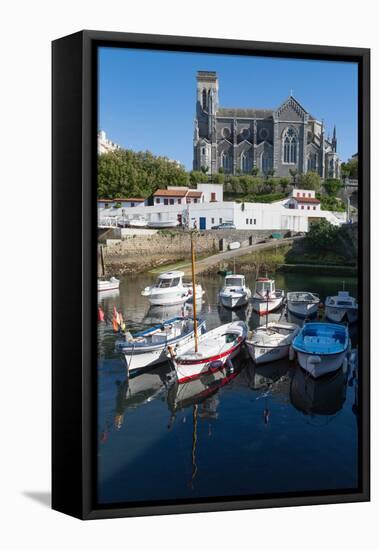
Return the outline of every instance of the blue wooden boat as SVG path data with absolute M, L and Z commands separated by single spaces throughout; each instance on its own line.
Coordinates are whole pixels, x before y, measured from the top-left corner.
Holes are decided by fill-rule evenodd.
M 350 340 L 347 326 L 341 324 L 337 324 L 318 322 L 309 322 L 304 325 L 299 333 L 293 341 L 292 346 L 297 355 L 298 362 L 302 368 L 308 372 L 315 378 L 334 371 L 342 366 L 350 347 Z

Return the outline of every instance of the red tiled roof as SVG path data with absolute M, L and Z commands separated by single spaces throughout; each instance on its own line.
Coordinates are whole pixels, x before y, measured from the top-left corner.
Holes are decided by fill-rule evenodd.
M 177 189 L 159 189 L 155 191 L 154 196 L 173 197 L 184 197 L 188 194 L 188 190 L 189 189 L 185 188 L 181 190 Z
M 98 202 L 143 202 L 147 199 L 141 198 L 117 198 L 113 199 L 97 199 Z
M 187 196 L 193 198 L 201 198 L 203 194 L 203 192 L 199 191 L 190 190 Z
M 320 204 L 320 202 L 319 200 L 315 198 L 305 197 L 293 197 L 297 202 L 302 203 L 319 204 Z

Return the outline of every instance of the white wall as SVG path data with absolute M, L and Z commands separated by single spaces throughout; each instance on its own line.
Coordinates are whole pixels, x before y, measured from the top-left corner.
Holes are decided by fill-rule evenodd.
M 2 438 L 4 445 L 2 456 L 2 545 L 10 549 L 64 550 L 85 547 L 94 550 L 122 546 L 171 550 L 180 546 L 180 550 L 192 550 L 197 540 L 204 548 L 215 547 L 220 550 L 250 546 L 284 550 L 356 549 L 376 547 L 379 507 L 379 438 L 374 436 L 372 444 L 373 501 L 369 503 L 287 508 L 206 514 L 81 522 L 50 510 L 46 504 L 50 487 L 50 398 L 51 376 L 50 316 L 51 301 L 50 286 L 51 125 L 50 40 L 84 28 L 118 31 L 289 42 L 373 47 L 372 80 L 372 152 L 379 150 L 379 129 L 377 124 L 379 109 L 379 38 L 375 3 L 369 0 L 337 2 L 320 0 L 307 16 L 304 0 L 292 0 L 291 5 L 281 0 L 272 0 L 268 14 L 267 4 L 242 0 L 238 3 L 238 21 L 231 22 L 229 5 L 194 0 L 177 3 L 169 0 L 147 1 L 143 3 L 114 0 L 107 7 L 101 0 L 68 0 L 49 4 L 41 0 L 30 2 L 15 0 L 4 5 L 2 12 L 2 72 L 7 85 L 1 87 L 3 111 L 2 116 L 1 149 L 4 157 L 2 199 L 4 204 L 19 203 L 18 220 L 29 220 L 28 231 L 38 236 L 30 247 L 25 240 L 25 224 L 15 222 L 13 209 L 4 209 L 3 228 L 12 227 L 12 239 L 3 239 L 3 255 L 12 267 L 12 288 L 2 295 L 2 366 Z M 373 338 L 372 399 L 373 426 L 377 429 L 379 418 L 377 359 L 379 355 L 378 339 Z M 372 162 L 372 205 L 379 204 L 379 165 Z M 25 316 L 26 312 L 33 316 L 24 329 L 15 330 L 14 316 Z M 374 293 L 372 304 L 373 332 L 379 318 L 379 302 Z M 379 271 L 379 247 L 373 247 L 373 274 Z M 379 234 L 379 216 L 372 216 L 373 235 Z M 8 269 L 3 269 L 3 288 L 7 288 Z M 20 347 L 21 333 L 24 355 L 15 353 Z M 31 207 L 33 212 L 44 212 L 43 216 L 30 215 Z M 253 429 L 250 434 L 252 446 L 255 442 Z M 275 75 L 277 85 L 281 75 Z M 278 470 L 282 467 L 278 456 Z
M 221 184 L 197 183 L 197 190 L 202 191 L 204 194 L 204 198 L 205 202 L 209 202 L 211 201 L 212 193 L 215 193 L 217 202 L 222 202 L 223 200 L 223 185 Z

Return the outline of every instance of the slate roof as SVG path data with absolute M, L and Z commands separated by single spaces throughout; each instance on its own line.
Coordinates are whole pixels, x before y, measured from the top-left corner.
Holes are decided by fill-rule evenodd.
M 255 118 L 266 118 L 271 117 L 275 110 L 270 109 L 253 109 L 231 108 L 220 108 L 217 112 L 218 117 Z

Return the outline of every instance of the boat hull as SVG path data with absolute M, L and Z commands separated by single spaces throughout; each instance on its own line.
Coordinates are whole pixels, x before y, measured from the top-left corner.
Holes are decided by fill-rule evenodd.
M 220 293 L 220 303 L 225 307 L 231 309 L 233 309 L 247 305 L 248 302 L 248 298 L 247 293 L 242 293 L 238 295 L 234 295 L 230 294 L 228 295 L 224 295 Z
M 357 309 L 336 307 L 330 306 L 326 306 L 325 311 L 326 318 L 331 321 L 337 323 L 342 323 L 346 318 L 349 323 L 357 322 L 358 318 L 358 313 Z
M 309 373 L 315 379 L 335 371 L 342 367 L 348 351 L 346 350 L 336 354 L 324 355 L 310 354 L 303 352 L 297 351 L 297 359 L 300 367 Z
M 290 344 L 279 346 L 273 347 L 254 344 L 250 341 L 246 341 L 246 345 L 250 356 L 254 363 L 259 364 L 270 363 L 268 362 L 279 360 L 289 356 Z
M 124 356 L 128 370 L 131 371 L 148 367 L 167 361 L 168 359 L 167 355 L 169 346 L 175 349 L 179 354 L 182 346 L 190 345 L 194 338 L 194 330 L 184 336 L 173 339 L 161 344 L 151 345 L 139 348 L 131 346 L 121 348 L 121 350 Z M 205 321 L 203 321 L 198 324 L 198 330 L 200 334 L 205 333 L 206 327 Z
M 216 372 L 224 367 L 226 362 L 230 360 L 238 354 L 244 341 L 242 340 L 230 350 L 222 354 L 214 356 L 202 361 L 187 362 L 184 364 L 176 361 L 174 362 L 178 380 L 179 383 L 184 383 L 197 378 L 207 373 Z
M 276 310 L 282 305 L 283 301 L 283 296 L 276 298 L 270 298 L 269 300 L 253 297 L 252 301 L 252 305 L 253 309 L 257 314 L 262 316 L 266 314 Z
M 299 303 L 288 301 L 287 306 L 289 312 L 297 317 L 302 318 L 309 318 L 317 315 L 318 307 L 317 303 L 310 304 L 304 303 Z
M 111 290 L 117 290 L 119 289 L 120 281 L 113 277 L 109 280 L 105 281 L 98 280 L 98 292 L 110 291 Z

